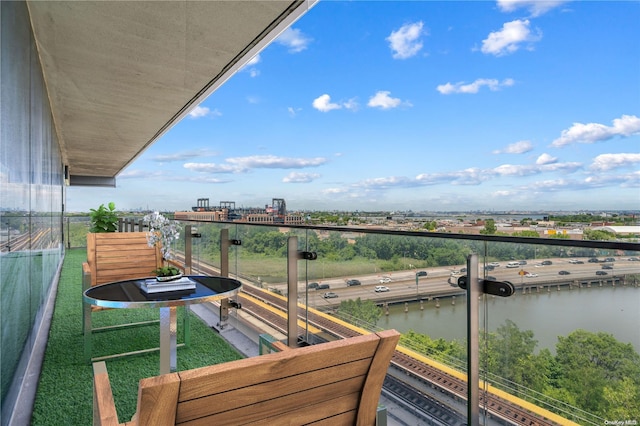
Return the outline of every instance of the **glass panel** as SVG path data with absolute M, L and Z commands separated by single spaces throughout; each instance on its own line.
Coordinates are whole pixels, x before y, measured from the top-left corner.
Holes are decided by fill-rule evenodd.
M 489 247 L 487 259 L 497 263 L 491 273 L 498 280 L 509 280 L 515 287 L 516 293 L 508 298 L 483 296 L 482 334 L 480 351 L 482 377 L 486 382 L 487 402 L 497 391 L 505 391 L 518 407 L 529 402 L 535 404 L 535 409 L 526 416 L 542 415 L 548 418 L 559 415 L 580 424 L 605 424 L 612 419 L 634 420 L 639 416 L 637 397 L 640 386 L 640 335 L 637 330 L 640 323 L 640 294 L 638 284 L 640 276 L 640 262 L 634 260 L 639 253 L 565 246 L 492 243 Z

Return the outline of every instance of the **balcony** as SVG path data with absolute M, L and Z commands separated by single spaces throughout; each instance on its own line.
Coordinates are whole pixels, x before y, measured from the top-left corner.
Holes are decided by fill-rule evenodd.
M 228 275 L 243 281 L 239 310 L 214 304 L 197 312 L 203 318 L 207 318 L 223 337 L 244 336 L 257 347 L 262 334 L 294 347 L 393 327 L 403 334 L 388 374 L 381 400 L 390 423 L 440 422 L 444 424 L 475 424 L 471 419 L 479 418 L 480 424 L 600 424 L 614 420 L 633 421 L 640 418 L 637 405 L 640 382 L 640 338 L 638 334 L 640 293 L 640 245 L 636 243 L 487 236 L 311 226 L 253 225 L 239 223 L 182 221 L 186 236 L 175 249 L 188 256 L 180 260 L 195 273 Z M 508 297 L 482 293 L 482 283 L 509 281 L 515 293 Z M 475 303 L 467 304 L 467 292 L 459 287 L 460 277 L 479 278 Z M 479 393 L 469 393 L 466 378 L 479 382 Z M 478 399 L 477 407 L 466 403 Z M 389 291 L 375 291 L 381 285 Z M 82 223 L 67 228 L 83 228 Z M 355 279 L 360 285 L 346 284 Z

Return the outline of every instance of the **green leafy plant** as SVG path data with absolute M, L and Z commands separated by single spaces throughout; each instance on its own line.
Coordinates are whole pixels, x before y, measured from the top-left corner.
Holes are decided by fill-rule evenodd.
M 90 209 L 90 213 L 91 227 L 89 232 L 97 233 L 112 232 L 117 232 L 118 218 L 115 212 L 115 202 L 110 202 L 106 208 L 104 204 L 102 204 L 96 209 Z
M 163 266 L 161 267 L 156 269 L 151 272 L 157 276 L 163 277 L 170 276 L 174 276 L 180 274 L 180 270 L 177 268 L 173 266 Z

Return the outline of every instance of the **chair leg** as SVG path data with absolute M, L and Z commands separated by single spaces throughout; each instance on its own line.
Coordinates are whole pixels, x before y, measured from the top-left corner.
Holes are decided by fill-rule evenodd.
M 92 355 L 92 339 L 91 332 L 92 334 L 91 313 L 91 305 L 83 302 L 83 331 L 84 349 L 84 353 L 85 361 L 90 364 Z

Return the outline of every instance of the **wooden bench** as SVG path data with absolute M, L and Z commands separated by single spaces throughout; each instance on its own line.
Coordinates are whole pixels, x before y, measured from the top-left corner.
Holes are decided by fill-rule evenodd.
M 87 261 L 82 264 L 82 274 L 83 292 L 93 286 L 110 282 L 154 276 L 152 271 L 164 265 L 159 246 L 150 247 L 147 242 L 147 232 L 116 232 L 114 233 L 87 233 Z M 159 322 L 157 321 L 145 321 L 98 328 L 92 327 L 91 312 L 103 309 L 83 303 L 83 327 L 85 359 L 91 362 L 91 333 L 117 329 L 125 327 L 146 325 Z M 186 329 L 185 338 L 188 343 L 188 312 L 185 316 L 185 325 Z
M 94 363 L 94 425 L 147 425 L 160 426 L 181 424 L 196 425 L 237 425 L 241 424 L 288 425 L 300 425 L 312 423 L 319 425 L 375 425 L 378 404 L 384 379 L 400 335 L 395 329 L 382 332 L 264 355 L 201 368 L 142 379 L 139 384 L 136 416 L 128 423 L 119 424 L 105 362 Z

